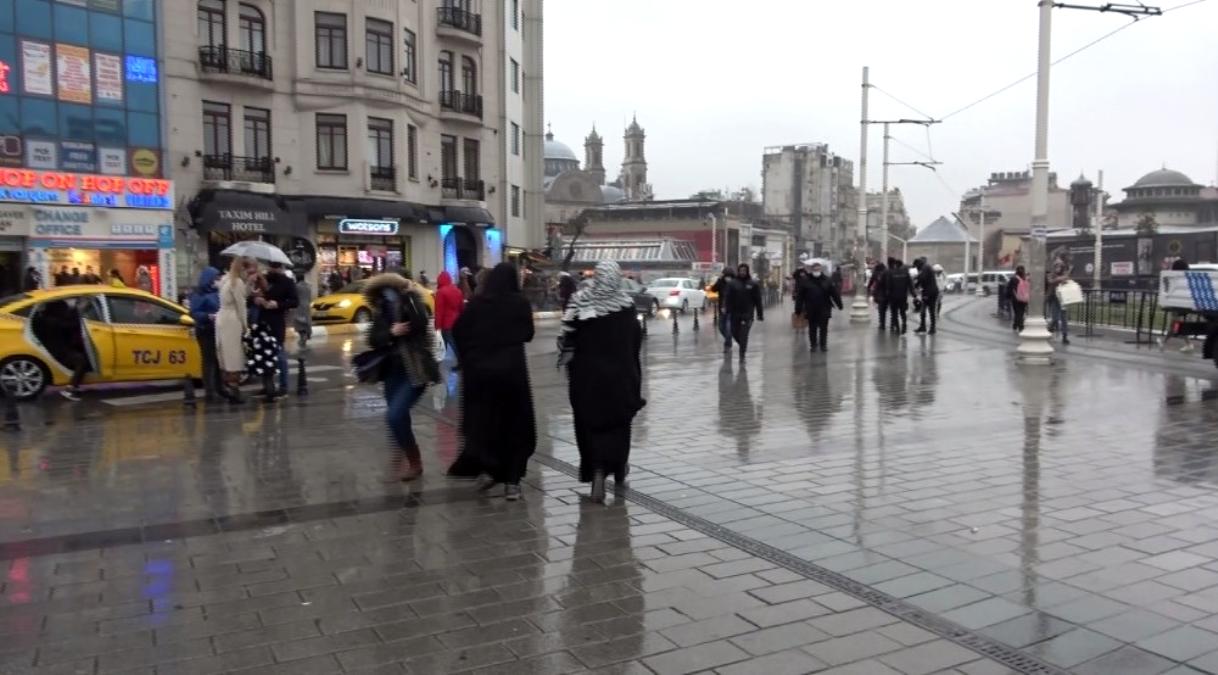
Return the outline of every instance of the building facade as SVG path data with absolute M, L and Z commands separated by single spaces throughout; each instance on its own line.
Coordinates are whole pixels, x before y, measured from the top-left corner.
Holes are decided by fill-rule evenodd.
M 831 152 L 826 144 L 800 144 L 766 148 L 763 155 L 763 184 L 762 193 L 765 217 L 769 220 L 787 224 L 795 239 L 797 249 L 812 256 L 842 259 L 850 255 L 857 229 L 857 191 L 854 186 L 853 162 Z
M 164 5 L 148 0 L 97 0 L 88 3 L 45 0 L 4 0 L 0 2 L 0 292 L 11 293 L 19 287 L 25 270 L 32 267 L 41 275 L 43 287 L 67 282 L 67 277 L 117 274 L 124 282 L 169 297 L 176 296 L 173 214 L 176 197 L 174 182 L 167 180 L 163 128 L 160 18 Z
M 1134 229 L 1149 217 L 1156 227 L 1210 227 L 1218 225 L 1218 188 L 1203 186 L 1194 182 L 1185 174 L 1164 167 L 1143 176 L 1131 186 L 1124 188 L 1125 200 L 1108 205 L 1108 213 L 1118 229 Z
M 235 241 L 260 237 L 278 244 L 311 277 L 402 269 L 417 273 L 489 265 L 500 260 L 505 246 L 533 247 L 541 243 L 541 0 L 398 0 L 174 0 L 192 11 L 165 13 L 165 72 L 168 137 L 166 160 L 179 184 L 178 233 L 182 250 L 181 280 L 192 279 L 201 265 L 218 263 L 219 252 Z
M 905 206 L 902 193 L 899 188 L 892 188 L 888 193 L 888 233 L 894 238 L 890 238 L 888 245 L 890 251 L 900 246 L 900 240 L 909 240 L 916 234 L 916 230 L 913 226 Z M 878 253 L 879 247 L 879 239 L 881 235 L 882 192 L 868 192 L 867 197 L 868 237 L 873 249 L 873 254 Z
M 624 158 L 616 180 L 606 183 L 607 173 L 603 159 L 604 140 L 594 126 L 584 141 L 584 158 L 583 167 L 574 151 L 548 131 L 545 137 L 544 152 L 544 168 L 545 220 L 553 237 L 588 208 L 625 202 L 643 202 L 653 200 L 652 186 L 647 181 L 647 165 L 645 153 L 645 132 L 635 117 L 624 132 L 623 141 L 625 150 Z

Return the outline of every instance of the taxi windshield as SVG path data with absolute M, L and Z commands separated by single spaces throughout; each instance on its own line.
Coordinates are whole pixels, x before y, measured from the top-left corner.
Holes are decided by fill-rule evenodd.
M 365 284 L 365 282 L 361 280 L 347 284 L 338 290 L 336 294 L 360 294 Z

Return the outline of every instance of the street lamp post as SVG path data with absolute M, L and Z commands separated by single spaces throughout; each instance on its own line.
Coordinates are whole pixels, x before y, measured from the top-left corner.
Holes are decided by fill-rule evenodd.
M 881 261 L 887 261 L 888 237 L 888 217 L 889 213 L 888 190 L 889 146 L 889 122 L 883 122 L 883 153 L 880 228 L 881 232 L 880 243 L 881 248 L 879 257 Z
M 1097 179 L 1097 187 L 1093 231 L 1095 239 L 1095 246 L 1093 266 L 1093 280 L 1092 289 L 1097 292 L 1100 290 L 1102 275 L 1103 253 L 1103 205 L 1104 201 L 1103 182 L 1103 171 L 1099 169 Z
M 1031 208 L 1031 230 L 1028 244 L 1029 254 L 1025 261 L 1030 282 L 1031 294 L 1024 330 L 1020 334 L 1020 342 L 1016 349 L 1017 361 L 1027 365 L 1046 365 L 1052 363 L 1054 350 L 1050 343 L 1051 338 L 1044 315 L 1045 297 L 1045 240 L 1047 235 L 1049 170 L 1048 149 L 1048 126 L 1050 71 L 1052 0 L 1041 0 L 1039 6 L 1039 26 L 1037 92 L 1035 138 L 1035 155 L 1032 165 Z
M 865 262 L 867 243 L 867 206 L 866 202 L 867 168 L 868 122 L 869 67 L 863 66 L 861 104 L 862 110 L 860 140 L 859 174 L 857 198 L 858 202 L 856 252 L 856 284 L 854 298 L 851 308 L 850 318 L 852 323 L 867 323 L 870 319 L 867 295 L 864 290 Z
M 984 271 L 985 220 L 986 216 L 983 193 L 979 201 L 979 215 L 980 219 L 979 230 L 978 261 L 978 270 L 979 280 L 975 295 L 978 297 L 984 297 L 984 291 L 983 284 L 980 283 L 981 275 Z M 967 278 L 966 276 L 965 288 L 967 288 Z

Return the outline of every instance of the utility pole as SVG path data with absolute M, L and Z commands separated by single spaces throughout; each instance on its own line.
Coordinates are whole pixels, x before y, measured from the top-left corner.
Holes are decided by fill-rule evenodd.
M 856 268 L 855 273 L 856 283 L 850 318 L 852 323 L 868 323 L 870 318 L 867 294 L 864 289 L 865 255 L 867 247 L 867 207 L 866 203 L 868 126 L 869 67 L 864 65 L 862 75 L 859 174 L 857 199 L 858 205 L 856 247 Z
M 1101 286 L 1103 257 L 1103 208 L 1104 202 L 1103 179 L 1103 170 L 1098 170 L 1095 211 L 1093 228 L 1095 240 L 1093 279 L 1092 290 L 1098 292 Z
M 899 120 L 875 120 L 866 122 L 870 124 L 881 124 L 883 128 L 883 157 L 881 203 L 881 249 L 880 258 L 881 262 L 886 262 L 888 257 L 888 168 L 892 166 L 921 166 L 934 171 L 936 166 L 942 163 L 935 161 L 889 162 L 890 124 L 915 124 L 925 126 L 940 123 L 936 120 L 897 119 Z M 902 260 L 907 264 L 908 260 Z
M 1035 155 L 1032 165 L 1031 206 L 1031 229 L 1028 243 L 1029 255 L 1027 266 L 1031 289 L 1031 296 L 1024 330 L 1020 334 L 1020 342 L 1015 352 L 1018 363 L 1030 365 L 1046 365 L 1052 363 L 1054 351 L 1044 315 L 1046 283 L 1045 270 L 1046 262 L 1045 257 L 1048 221 L 1049 162 L 1048 157 L 1048 123 L 1051 56 L 1051 32 L 1052 12 L 1055 7 L 1117 13 L 1133 17 L 1162 15 L 1162 10 L 1156 7 L 1108 3 L 1098 6 L 1087 6 L 1039 0 L 1039 20 Z
M 979 200 L 979 215 L 980 219 L 979 232 L 978 261 L 978 270 L 979 278 L 975 295 L 978 297 L 984 297 L 984 290 L 980 275 L 984 272 L 985 221 L 986 217 L 984 198 L 984 191 L 982 191 Z M 967 277 L 966 275 L 965 290 L 967 287 Z M 966 242 L 968 234 L 966 227 Z

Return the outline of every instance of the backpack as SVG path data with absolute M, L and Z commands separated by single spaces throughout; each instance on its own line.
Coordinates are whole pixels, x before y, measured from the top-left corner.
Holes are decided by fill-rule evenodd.
M 1014 299 L 1019 302 L 1024 303 L 1028 303 L 1030 300 L 1030 283 L 1028 279 L 1024 278 L 1020 278 L 1017 283 L 1014 292 Z

